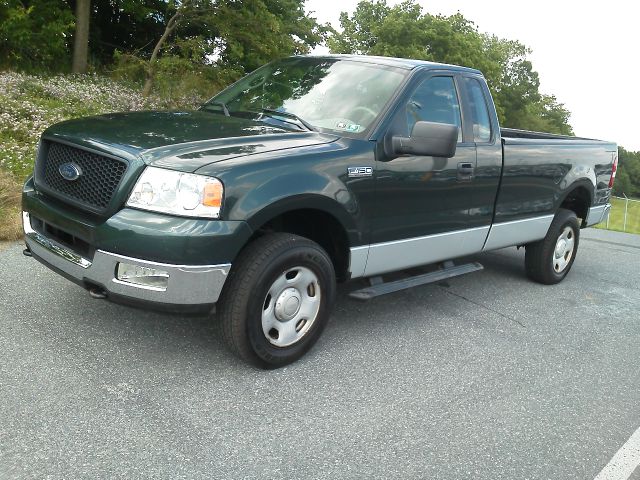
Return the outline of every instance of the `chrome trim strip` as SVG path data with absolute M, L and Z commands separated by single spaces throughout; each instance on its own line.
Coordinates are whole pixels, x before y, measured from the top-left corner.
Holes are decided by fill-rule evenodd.
M 412 238 L 374 244 L 370 245 L 364 276 L 370 276 L 432 263 L 455 258 L 480 252 L 490 226 L 485 226 Z
M 199 265 L 195 266 L 191 265 L 175 264 L 170 264 L 151 261 L 139 259 L 101 250 L 97 250 L 99 253 L 110 256 L 122 262 L 128 262 L 142 264 L 145 266 L 161 267 L 169 269 L 178 269 L 189 272 L 196 271 L 205 273 L 212 270 L 217 270 L 223 267 L 231 267 L 230 263 L 225 264 L 205 265 Z
M 492 225 L 482 251 L 492 250 L 501 248 L 529 243 L 544 238 L 555 215 L 546 215 L 542 216 L 498 223 Z
M 355 247 L 350 249 L 350 267 L 349 269 L 352 279 L 362 277 L 364 276 L 370 247 L 368 245 L 364 246 Z
M 53 242 L 43 235 L 33 229 L 31 225 L 29 213 L 22 211 L 23 221 L 23 228 L 25 236 L 35 241 L 48 251 L 68 261 L 85 269 L 89 268 L 92 264 L 92 262 L 77 254 L 71 250 Z
M 607 202 L 607 204 L 590 207 L 587 217 L 586 222 L 586 226 L 591 226 L 600 223 L 606 219 L 609 214 L 611 208 L 611 204 Z

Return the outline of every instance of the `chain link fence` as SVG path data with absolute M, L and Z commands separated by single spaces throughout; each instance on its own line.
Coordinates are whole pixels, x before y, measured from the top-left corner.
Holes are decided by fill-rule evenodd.
M 625 197 L 612 197 L 611 200 L 612 207 L 606 222 L 599 225 L 602 228 L 632 233 L 636 233 L 640 234 L 640 200 Z

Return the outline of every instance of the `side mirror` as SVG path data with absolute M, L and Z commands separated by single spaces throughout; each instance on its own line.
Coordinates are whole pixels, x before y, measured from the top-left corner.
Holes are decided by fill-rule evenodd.
M 423 156 L 427 156 L 451 158 L 455 155 L 458 138 L 459 127 L 455 125 L 423 121 L 419 121 L 414 124 L 410 137 L 392 136 L 392 147 L 395 154 L 407 154 Z

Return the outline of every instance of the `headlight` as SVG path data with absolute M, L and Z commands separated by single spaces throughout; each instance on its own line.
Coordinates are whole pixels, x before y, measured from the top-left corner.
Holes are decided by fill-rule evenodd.
M 127 206 L 182 216 L 218 218 L 220 213 L 223 196 L 223 185 L 218 179 L 207 176 L 180 172 L 148 166 L 138 180 L 127 202 Z

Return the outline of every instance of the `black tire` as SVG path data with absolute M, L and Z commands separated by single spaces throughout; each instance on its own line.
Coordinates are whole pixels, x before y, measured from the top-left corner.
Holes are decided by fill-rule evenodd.
M 554 218 L 544 239 L 526 245 L 525 262 L 526 273 L 529 278 L 537 282 L 548 285 L 556 284 L 563 280 L 570 270 L 575 260 L 579 244 L 580 230 L 580 225 L 575 212 L 564 209 L 559 209 Z M 560 257 L 556 256 L 556 247 L 562 235 L 573 240 L 573 247 L 569 257 L 567 258 L 568 253 L 561 248 Z M 566 232 L 570 232 L 567 236 Z
M 335 274 L 332 262 L 326 252 L 315 242 L 302 237 L 286 233 L 272 233 L 261 237 L 247 245 L 239 255 L 230 272 L 217 307 L 224 340 L 231 351 L 250 364 L 266 369 L 276 368 L 292 363 L 304 355 L 317 341 L 326 325 L 335 299 Z M 302 336 L 289 346 L 278 346 L 271 343 L 278 341 L 277 337 L 269 339 L 263 329 L 263 311 L 267 303 L 272 306 L 275 319 L 275 300 L 269 293 L 278 280 L 283 281 L 283 275 L 297 275 L 297 269 L 314 273 L 316 282 L 310 285 L 312 296 L 316 296 L 315 284 L 319 289 L 319 307 L 306 332 L 294 334 Z M 298 292 L 298 312 L 300 307 L 304 293 Z

